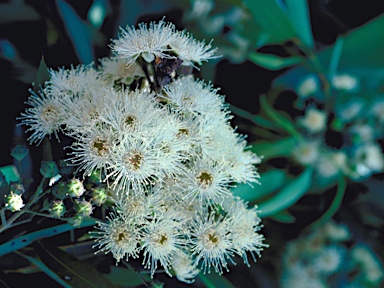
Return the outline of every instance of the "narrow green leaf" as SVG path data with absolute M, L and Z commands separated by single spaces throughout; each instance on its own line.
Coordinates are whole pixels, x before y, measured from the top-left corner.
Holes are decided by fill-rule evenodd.
M 337 70 L 342 53 L 344 41 L 342 36 L 339 36 L 335 42 L 334 46 L 333 44 L 333 49 L 330 61 L 329 68 L 329 77 L 331 80 L 333 76 L 337 74 Z
M 313 222 L 309 227 L 309 229 L 315 229 L 323 224 L 333 217 L 333 216 L 339 209 L 341 205 L 344 196 L 347 183 L 346 182 L 346 178 L 342 175 L 340 175 L 338 179 L 338 184 L 336 193 L 334 198 L 331 204 L 325 213 L 318 219 Z
M 255 52 L 251 52 L 249 55 L 249 60 L 258 65 L 269 70 L 274 71 L 275 71 L 302 63 L 302 58 L 298 56 L 286 57 L 281 57 L 271 54 L 259 53 Z
M 300 38 L 308 47 L 313 48 L 314 46 L 314 42 L 311 25 L 308 5 L 307 0 L 286 0 L 286 4 L 289 11 L 290 19 L 297 34 Z
M 81 63 L 90 64 L 94 59 L 94 54 L 92 45 L 91 34 L 87 27 L 86 22 L 77 15 L 75 11 L 66 1 L 62 0 L 56 0 L 57 9 L 61 16 L 69 37 L 72 41 L 75 51 Z
M 279 222 L 286 223 L 294 223 L 296 219 L 293 215 L 288 212 L 288 210 L 282 210 L 270 216 L 270 218 Z
M 101 288 L 110 288 L 117 287 L 100 272 L 88 263 L 84 262 L 56 247 L 45 242 L 37 241 L 32 246 L 44 264 L 62 279 L 66 280 L 66 283 L 70 284 L 73 287 L 79 287 L 90 288 L 94 287 Z
M 287 157 L 291 155 L 292 151 L 297 143 L 294 137 L 289 137 L 287 138 L 283 138 L 279 140 L 273 141 L 256 141 L 251 143 L 251 151 L 258 155 L 263 156 L 263 162 L 271 158 L 282 157 Z
M 0 245 L 0 257 L 7 254 L 20 249 L 29 245 L 35 241 L 41 239 L 46 238 L 66 232 L 79 228 L 92 226 L 96 224 L 96 221 L 92 219 L 85 219 L 80 225 L 76 227 L 69 224 L 68 223 L 48 228 L 40 230 L 18 237 Z
M 137 286 L 143 284 L 143 282 L 138 274 L 139 273 L 126 268 L 112 266 L 111 268 L 111 272 L 105 276 L 110 280 L 110 281 L 117 285 L 123 286 L 126 287 L 132 287 Z M 143 275 L 144 278 L 148 275 Z M 149 278 L 148 281 L 150 280 Z
M 232 111 L 231 112 L 237 115 L 254 123 L 259 126 L 270 129 L 273 129 L 276 125 L 275 123 L 261 116 L 252 114 L 250 112 L 235 106 L 231 104 L 228 108 Z
M 50 269 L 44 263 L 37 259 L 30 256 L 24 254 L 18 251 L 16 251 L 17 254 L 25 258 L 35 265 L 43 272 L 50 277 L 64 288 L 71 288 L 72 286 L 68 284 L 55 273 Z
M 295 31 L 289 18 L 275 0 L 265 0 L 261 1 L 249 0 L 243 0 L 244 5 L 248 8 L 253 17 L 255 22 L 256 22 L 265 30 L 269 37 L 268 42 L 271 43 L 282 43 L 294 37 L 295 35 Z
M 262 111 L 266 113 L 270 118 L 284 130 L 288 133 L 292 135 L 298 136 L 299 132 L 296 130 L 295 125 L 292 119 L 291 119 L 287 116 L 281 113 L 276 110 L 267 102 L 266 97 L 265 95 L 261 95 L 260 98 L 260 103 Z
M 260 178 L 259 180 L 260 184 L 254 184 L 253 187 L 247 184 L 241 184 L 236 187 L 232 189 L 233 195 L 239 197 L 245 201 L 247 201 L 251 203 L 256 201 L 275 191 L 282 186 L 285 180 L 285 174 L 282 170 L 274 169 L 260 174 Z
M 225 288 L 235 288 L 235 286 L 226 278 L 222 275 L 218 275 L 217 273 L 211 273 L 207 274 L 199 273 L 199 275 L 198 276 L 205 286 L 207 288 L 218 288 L 216 287 Z
M 45 82 L 49 80 L 50 79 L 50 75 L 44 59 L 44 56 L 42 56 L 40 61 L 38 70 L 33 84 L 33 88 L 36 93 L 40 88 L 42 86 L 44 86 Z
M 286 184 L 284 188 L 279 191 L 271 197 L 262 202 L 258 204 L 259 214 L 260 217 L 267 217 L 279 212 L 290 207 L 298 201 L 308 190 L 310 186 L 312 177 L 312 169 L 307 169 L 295 179 Z

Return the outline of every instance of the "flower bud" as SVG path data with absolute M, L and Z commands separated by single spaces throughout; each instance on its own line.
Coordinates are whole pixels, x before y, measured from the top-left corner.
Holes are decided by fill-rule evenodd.
M 59 163 L 60 174 L 65 175 L 70 175 L 72 172 L 73 168 L 70 166 L 68 164 L 65 160 L 60 160 Z
M 89 177 L 90 182 L 96 184 L 98 184 L 102 182 L 101 175 L 101 171 L 99 170 L 93 170 L 90 176 Z
M 75 204 L 74 208 L 77 213 L 77 215 L 79 215 L 83 217 L 90 216 L 92 213 L 93 208 L 91 203 L 85 200 L 75 200 Z
M 11 151 L 11 156 L 17 160 L 20 161 L 25 158 L 28 154 L 29 153 L 29 149 L 24 145 L 16 145 Z
M 67 189 L 68 195 L 72 197 L 77 197 L 75 198 L 82 196 L 85 191 L 82 181 L 78 180 L 80 179 L 72 178 L 67 184 Z
M 57 200 L 53 201 L 49 210 L 51 215 L 54 217 L 59 218 L 64 215 L 64 214 L 66 211 L 66 207 L 63 202 L 62 200 Z
M 51 178 L 55 176 L 59 173 L 59 170 L 56 163 L 52 161 L 42 161 L 40 172 L 44 178 Z
M 77 215 L 73 216 L 74 217 L 68 219 L 68 223 L 73 226 L 80 226 L 81 222 L 82 224 L 83 218 L 81 215 Z
M 67 191 L 68 193 L 67 184 L 64 182 L 60 182 L 56 184 L 58 185 L 53 186 L 52 190 L 52 194 L 56 197 L 55 198 L 63 200 L 64 199 L 67 197 Z
M 18 211 L 22 210 L 20 209 L 25 206 L 22 199 L 21 195 L 10 192 L 10 194 L 9 195 L 5 195 L 5 208 L 10 210 L 13 212 Z
M 97 206 L 101 206 L 107 199 L 107 194 L 105 188 L 99 187 L 97 187 L 92 189 L 92 200 Z
M 10 192 L 15 194 L 20 195 L 24 193 L 25 192 L 25 188 L 22 183 L 13 182 L 15 183 L 11 183 L 10 188 Z

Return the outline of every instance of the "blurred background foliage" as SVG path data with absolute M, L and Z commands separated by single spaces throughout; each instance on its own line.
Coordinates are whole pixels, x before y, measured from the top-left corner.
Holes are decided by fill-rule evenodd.
M 349 238 L 338 241 L 344 250 L 359 245 L 367 246 L 379 272 L 375 283 L 364 280 L 358 287 L 379 287 L 383 274 L 382 270 L 384 227 L 382 217 L 384 210 L 383 184 L 384 174 L 383 148 L 384 142 L 384 3 L 379 0 L 353 1 L 329 0 L 127 0 L 43 0 L 39 1 L 1 0 L 0 5 L 0 77 L 3 101 L 0 113 L 1 120 L 0 167 L 12 165 L 13 160 L 8 151 L 16 144 L 25 143 L 24 133 L 17 125 L 16 118 L 25 108 L 24 103 L 29 95 L 28 90 L 38 77 L 39 64 L 45 63 L 48 68 L 68 67 L 82 63 L 87 64 L 109 55 L 109 40 L 117 37 L 120 27 L 159 20 L 164 16 L 181 30 L 186 29 L 198 39 L 204 39 L 219 48 L 218 52 L 222 57 L 203 64 L 197 76 L 213 83 L 226 98 L 235 117 L 232 122 L 239 132 L 246 134 L 254 152 L 265 157 L 259 169 L 261 185 L 236 187 L 234 193 L 260 208 L 264 226 L 263 233 L 270 247 L 263 252 L 262 258 L 249 269 L 244 269 L 245 264 L 239 264 L 223 277 L 208 275 L 199 278 L 192 287 L 279 287 L 287 266 L 285 247 L 310 233 L 314 233 L 332 219 L 348 227 Z M 33 244 L 39 253 L 40 260 L 31 257 L 22 261 L 13 254 L 2 256 L 1 261 L 0 287 L 19 287 L 44 274 L 38 272 L 51 262 L 50 256 L 65 251 L 61 257 L 68 263 L 84 262 L 76 265 L 77 271 L 85 271 L 91 262 L 95 274 L 91 278 L 102 271 L 118 287 L 131 287 L 142 284 L 134 272 L 115 266 L 109 257 L 95 257 L 88 241 L 78 239 L 85 233 L 82 227 L 71 234 Z M 323 287 L 346 287 L 356 279 L 361 280 L 359 269 L 366 269 L 363 259 L 354 266 L 334 269 L 328 281 L 322 273 Z M 41 147 L 30 146 L 30 157 L 26 161 L 27 171 L 33 179 L 39 178 L 38 168 L 42 159 Z M 57 272 L 44 277 L 47 287 L 61 287 L 55 279 L 63 267 L 50 269 Z M 58 144 L 53 139 L 54 160 L 62 159 L 65 140 Z M 168 287 L 184 287 L 163 275 L 158 278 Z M 18 230 L 6 239 L 2 238 L 2 243 L 26 231 Z M 37 226 L 27 232 L 41 231 L 42 226 Z

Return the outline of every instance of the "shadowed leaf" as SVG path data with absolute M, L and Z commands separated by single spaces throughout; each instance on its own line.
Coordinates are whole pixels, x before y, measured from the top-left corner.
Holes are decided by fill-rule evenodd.
M 32 246 L 44 264 L 61 278 L 65 280 L 70 285 L 73 287 L 79 287 L 90 288 L 94 287 L 101 288 L 112 288 L 116 286 L 100 272 L 88 263 L 79 260 L 75 257 L 54 246 L 49 244 L 46 242 L 36 241 Z

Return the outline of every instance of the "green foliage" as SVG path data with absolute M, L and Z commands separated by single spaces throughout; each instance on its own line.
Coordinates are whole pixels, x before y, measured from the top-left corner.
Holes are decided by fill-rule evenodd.
M 258 208 L 260 211 L 259 216 L 263 218 L 281 212 L 282 210 L 290 207 L 298 201 L 307 191 L 310 186 L 312 174 L 312 170 L 307 169 L 300 175 L 295 179 L 293 179 L 289 182 L 280 190 L 275 194 L 263 201 L 258 204 Z
M 37 241 L 32 246 L 41 260 L 45 265 L 62 279 L 66 280 L 66 282 L 73 287 L 80 287 L 89 288 L 93 287 L 108 288 L 106 287 L 116 288 L 116 286 L 91 265 L 78 259 L 70 254 L 52 245 L 47 242 Z

